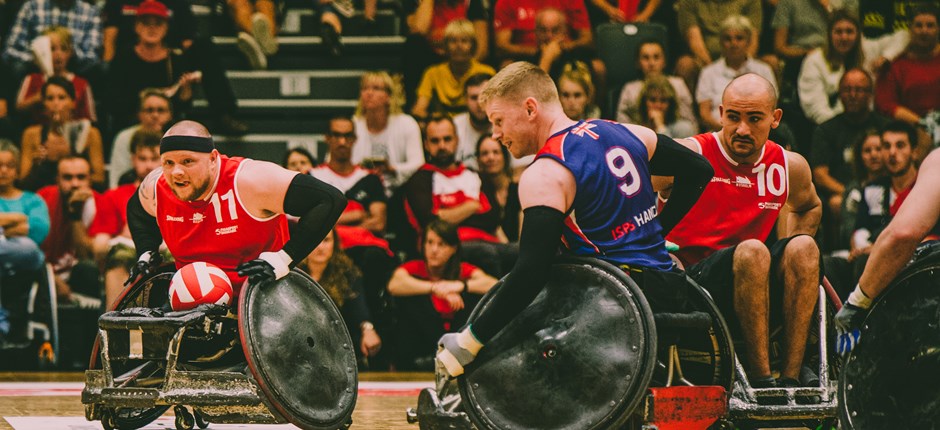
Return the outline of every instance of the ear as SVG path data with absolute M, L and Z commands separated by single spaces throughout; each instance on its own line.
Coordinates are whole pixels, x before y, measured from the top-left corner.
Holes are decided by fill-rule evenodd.
M 524 106 L 526 111 L 526 118 L 531 121 L 537 117 L 539 110 L 539 105 L 537 100 L 532 97 L 527 97 L 524 102 Z
M 782 119 L 783 112 L 782 109 L 778 108 L 774 110 L 772 114 L 773 120 L 771 124 L 771 128 L 774 129 L 778 127 Z

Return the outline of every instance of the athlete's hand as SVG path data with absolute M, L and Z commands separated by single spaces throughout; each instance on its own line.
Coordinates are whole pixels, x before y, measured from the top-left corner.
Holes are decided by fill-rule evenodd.
M 861 326 L 868 312 L 868 310 L 846 302 L 834 318 L 834 323 L 838 334 L 836 348 L 838 353 L 844 356 L 848 356 L 858 343 L 861 336 Z
M 282 278 L 288 274 L 290 270 L 291 257 L 284 251 L 282 250 L 277 252 L 264 252 L 260 254 L 258 259 L 253 260 L 243 263 L 236 267 L 237 274 L 244 277 L 248 277 L 250 282 L 257 283 L 269 280 L 277 280 Z
M 131 268 L 128 279 L 124 283 L 125 288 L 139 277 L 150 275 L 154 269 L 162 263 L 162 257 L 159 252 L 147 251 L 139 257 L 138 261 Z
M 837 352 L 844 356 L 848 356 L 858 344 L 861 336 L 861 326 L 864 321 L 873 302 L 871 297 L 868 296 L 861 287 L 861 285 L 857 285 L 855 289 L 850 295 L 841 309 L 834 318 L 834 323 L 838 334 L 836 348 Z
M 483 345 L 478 341 L 472 333 L 469 327 L 457 333 L 450 333 L 443 335 L 439 342 L 438 352 L 436 358 L 447 375 L 452 378 L 460 375 L 464 373 L 464 367 L 474 360 L 477 354 Z

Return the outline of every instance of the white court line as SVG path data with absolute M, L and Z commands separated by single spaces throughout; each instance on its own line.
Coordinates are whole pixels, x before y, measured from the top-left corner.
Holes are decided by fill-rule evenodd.
M 0 386 L 0 397 L 14 397 L 69 396 L 80 396 L 85 383 L 79 382 L 2 382 Z M 405 381 L 407 382 L 360 381 L 359 386 L 359 394 L 367 396 L 387 395 L 392 396 L 415 395 L 422 389 L 434 386 L 432 381 L 415 382 Z
M 99 421 L 89 422 L 83 417 L 6 417 L 2 417 L 16 430 L 101 430 L 102 426 Z M 265 424 L 220 424 L 212 423 L 209 428 L 213 430 L 275 430 L 296 429 L 298 428 L 290 424 L 277 425 Z M 174 417 L 168 416 L 163 416 L 147 426 L 140 428 L 144 430 L 160 430 L 175 429 Z

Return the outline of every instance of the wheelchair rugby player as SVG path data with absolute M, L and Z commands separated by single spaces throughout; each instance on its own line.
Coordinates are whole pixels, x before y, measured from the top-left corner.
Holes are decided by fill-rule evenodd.
M 148 175 L 128 204 L 128 222 L 139 258 L 113 311 L 99 319 L 99 336 L 82 396 L 88 420 L 100 419 L 105 428 L 140 428 L 174 407 L 177 428 L 203 427 L 209 423 L 291 423 L 307 429 L 333 429 L 349 427 L 357 393 L 356 361 L 350 338 L 338 309 L 326 293 L 309 277 L 292 269 L 329 233 L 346 204 L 340 191 L 311 177 L 265 162 L 227 157 L 218 153 L 208 131 L 197 122 L 183 121 L 170 128 L 161 140 L 161 168 Z M 216 266 L 225 279 L 211 281 L 234 286 L 231 300 L 214 303 L 191 303 L 188 310 L 169 307 L 168 286 L 175 270 L 192 266 Z M 161 265 L 158 248 L 164 241 L 177 266 Z M 194 278 L 200 283 L 214 275 L 197 268 Z M 286 214 L 300 219 L 289 235 Z

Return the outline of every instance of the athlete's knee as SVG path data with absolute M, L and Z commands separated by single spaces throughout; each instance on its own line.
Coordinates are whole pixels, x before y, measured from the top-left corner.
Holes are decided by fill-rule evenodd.
M 771 255 L 765 244 L 757 240 L 751 239 L 744 241 L 737 245 L 733 256 L 735 270 L 746 270 L 750 272 L 761 270 L 765 271 L 769 270 Z
M 783 261 L 786 266 L 800 273 L 818 273 L 820 262 L 820 251 L 818 245 L 812 237 L 807 235 L 801 235 L 791 239 L 784 248 Z

